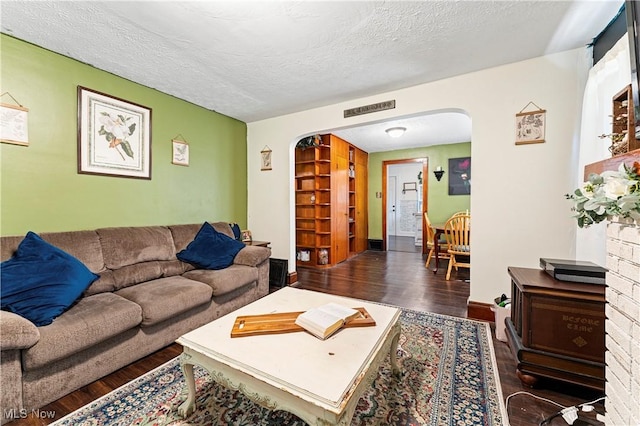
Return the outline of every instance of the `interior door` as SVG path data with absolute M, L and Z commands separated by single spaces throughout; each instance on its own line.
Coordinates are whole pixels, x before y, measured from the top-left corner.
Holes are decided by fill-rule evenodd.
M 394 237 L 397 233 L 397 176 L 388 176 L 387 193 L 387 213 L 387 240 L 390 235 Z
M 410 246 L 406 244 L 406 239 L 401 236 L 407 232 L 405 228 L 409 224 L 401 214 L 402 208 L 408 206 L 408 196 L 401 193 L 402 187 L 402 182 L 416 183 L 408 187 L 410 191 L 418 191 L 418 181 L 427 176 L 427 158 L 406 159 L 383 161 L 382 167 L 383 181 L 383 188 L 382 201 L 383 205 L 382 232 L 384 238 L 383 245 L 386 250 L 398 250 L 397 242 L 400 242 L 406 251 L 421 251 L 425 254 L 424 237 L 424 226 L 422 231 L 423 235 L 421 247 L 415 245 L 415 229 L 410 235 L 412 240 Z M 412 212 L 417 209 L 417 218 L 412 218 L 412 223 L 417 223 L 417 220 L 422 218 L 422 214 L 427 210 L 428 191 L 427 178 L 421 186 L 422 191 L 420 196 L 415 195 L 411 208 Z M 404 169 L 399 166 L 420 163 L 421 167 L 417 168 Z M 409 171 L 410 176 L 404 172 Z M 418 202 L 419 197 L 423 202 Z

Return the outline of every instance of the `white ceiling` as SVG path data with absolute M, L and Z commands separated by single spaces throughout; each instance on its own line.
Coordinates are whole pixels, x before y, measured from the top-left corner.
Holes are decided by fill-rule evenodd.
M 0 20 L 2 32 L 244 122 L 250 122 L 411 86 L 584 46 L 590 43 L 618 12 L 623 0 L 541 1 L 283 1 L 22 1 L 2 0 Z M 355 130 L 343 130 L 335 133 L 370 152 L 433 144 L 470 141 L 470 119 L 462 114 L 448 113 L 411 118 L 404 122 L 380 123 Z M 407 127 L 408 131 L 390 147 L 382 129 L 394 124 Z

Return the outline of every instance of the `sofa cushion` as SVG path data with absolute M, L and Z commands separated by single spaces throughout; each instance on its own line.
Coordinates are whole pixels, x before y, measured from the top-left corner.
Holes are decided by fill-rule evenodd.
M 227 222 L 211 222 L 211 224 L 216 231 L 225 235 L 231 238 L 235 239 L 235 237 L 232 229 L 230 224 Z
M 142 262 L 132 265 L 124 266 L 116 270 L 112 271 L 115 284 L 115 289 L 117 290 L 148 281 L 160 278 L 162 278 L 162 270 L 158 261 L 151 261 L 149 262 Z
M 107 268 L 114 269 L 143 262 L 175 260 L 175 254 L 174 243 L 168 227 L 154 226 L 149 227 L 134 227 L 104 228 L 96 230 L 100 238 L 104 260 Z
M 12 258 L 0 264 L 0 290 L 2 294 L 1 308 L 22 316 L 38 326 L 43 326 L 49 324 L 76 301 L 93 281 L 97 280 L 99 276 L 93 273 L 80 261 L 66 252 L 46 242 L 36 234 L 29 231 L 18 247 Z
M 89 296 L 95 294 L 115 291 L 116 287 L 112 271 L 106 270 L 99 273 L 100 278 L 92 283 L 83 294 L 85 296 Z
M 94 230 L 89 231 L 77 231 L 61 232 L 39 233 L 39 235 L 43 240 L 56 247 L 68 253 L 79 260 L 90 270 L 95 273 L 101 273 L 105 268 L 100 241 L 98 235 Z M 2 237 L 0 246 L 1 260 L 7 260 L 12 256 L 24 236 L 18 236 L 16 237 Z
M 205 222 L 200 229 L 192 242 L 188 244 L 186 248 L 177 254 L 177 258 L 183 261 L 205 269 L 222 269 L 227 267 L 232 264 L 236 255 L 241 249 L 245 247 L 243 243 L 232 238 L 215 230 L 211 224 Z
M 149 281 L 117 291 L 116 294 L 138 304 L 142 309 L 142 326 L 148 326 L 153 325 L 196 307 L 210 302 L 212 297 L 212 289 L 202 283 L 178 276 Z
M 249 266 L 258 266 L 270 257 L 271 253 L 271 249 L 266 247 L 254 246 L 246 246 L 238 253 L 234 259 L 234 263 L 237 264 Z
M 23 349 L 33 346 L 39 340 L 40 336 L 38 329 L 33 323 L 22 317 L 16 314 L 4 311 L 0 311 L 0 350 L 4 351 L 14 349 Z
M 216 297 L 223 295 L 250 283 L 258 280 L 258 268 L 234 264 L 225 269 L 215 270 L 210 270 L 198 269 L 187 272 L 183 275 L 184 277 L 204 283 L 209 285 L 213 291 L 213 296 Z
M 65 358 L 95 345 L 134 327 L 142 322 L 142 309 L 136 304 L 112 293 L 101 293 L 91 296 L 82 298 L 71 308 L 50 325 L 39 328 L 40 338 L 38 342 L 28 350 L 23 351 L 23 365 L 25 370 L 30 370 L 45 366 L 53 361 Z

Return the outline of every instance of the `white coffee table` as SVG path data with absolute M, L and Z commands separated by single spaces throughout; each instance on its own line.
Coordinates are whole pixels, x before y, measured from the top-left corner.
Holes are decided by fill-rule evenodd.
M 238 390 L 255 402 L 272 410 L 283 410 L 293 413 L 309 424 L 349 424 L 359 398 L 376 377 L 380 366 L 389 352 L 394 375 L 401 375 L 396 358 L 396 349 L 400 334 L 399 309 L 316 292 L 286 287 L 180 337 L 177 342 L 184 347 L 180 362 L 185 375 L 188 392 L 187 400 L 179 407 L 179 415 L 188 416 L 195 409 L 195 384 L 192 365 L 199 365 L 208 371 L 214 381 L 230 389 Z M 230 333 L 237 316 L 302 311 L 329 302 L 340 303 L 350 307 L 364 307 L 376 322 L 376 326 L 351 328 L 343 328 L 326 340 L 322 341 L 305 332 L 230 338 Z

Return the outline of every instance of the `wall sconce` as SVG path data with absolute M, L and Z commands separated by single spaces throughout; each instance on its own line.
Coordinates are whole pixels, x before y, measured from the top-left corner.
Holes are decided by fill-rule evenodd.
M 438 182 L 439 181 L 440 181 L 442 177 L 445 172 L 442 168 L 441 166 L 437 166 L 435 170 L 434 169 L 434 174 Z

